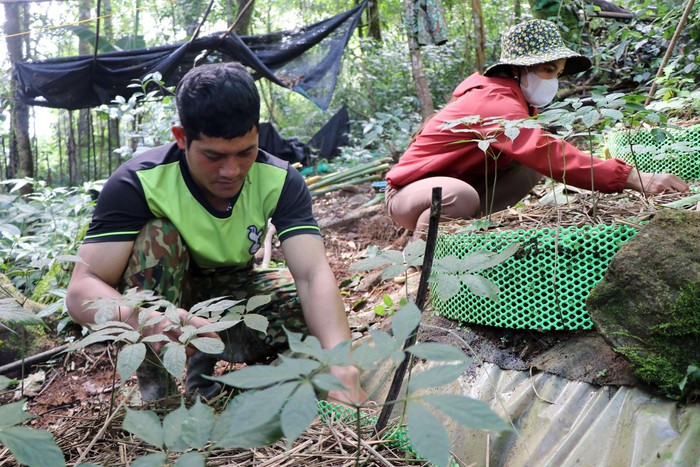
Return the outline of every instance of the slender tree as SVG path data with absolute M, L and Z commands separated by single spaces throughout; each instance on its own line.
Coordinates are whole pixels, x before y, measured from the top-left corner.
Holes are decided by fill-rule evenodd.
M 10 87 L 12 96 L 14 96 L 11 107 L 11 131 L 9 149 L 9 162 L 6 169 L 8 178 L 21 177 L 34 177 L 34 167 L 29 134 L 29 110 L 27 105 L 19 101 L 16 97 L 17 83 L 15 75 L 13 73 Z M 23 24 L 22 15 L 27 13 L 26 6 L 16 3 L 5 3 L 5 22 L 4 26 L 9 61 L 13 64 L 28 58 L 28 54 L 25 50 L 22 36 L 20 34 L 20 25 Z
M 378 41 L 382 41 L 382 38 L 380 24 L 379 4 L 379 0 L 371 0 L 368 5 L 368 7 L 366 10 L 368 19 L 368 23 L 369 27 L 368 29 L 369 37 Z
M 475 45 L 474 50 L 475 62 L 475 66 L 478 71 L 483 71 L 485 64 L 485 42 L 484 19 L 481 4 L 481 0 L 471 0 L 472 14 L 472 19 L 474 27 L 474 37 Z
M 409 22 L 406 26 L 409 52 L 411 60 L 411 69 L 422 116 L 424 120 L 428 118 L 434 113 L 434 104 L 423 68 L 420 49 L 414 36 L 410 25 L 413 17 L 413 0 L 405 0 L 406 17 Z

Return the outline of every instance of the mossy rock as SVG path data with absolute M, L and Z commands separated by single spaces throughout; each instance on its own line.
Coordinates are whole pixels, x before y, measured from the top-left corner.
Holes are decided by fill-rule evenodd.
M 683 390 L 678 386 L 686 375 L 690 365 L 700 366 L 700 240 L 700 212 L 677 210 L 662 210 L 625 246 L 618 252 L 609 265 L 604 278 L 591 292 L 587 301 L 587 307 L 593 321 L 601 333 L 614 349 L 630 361 L 635 372 L 642 380 L 660 389 L 663 394 L 676 398 L 687 394 L 695 389 L 688 384 Z

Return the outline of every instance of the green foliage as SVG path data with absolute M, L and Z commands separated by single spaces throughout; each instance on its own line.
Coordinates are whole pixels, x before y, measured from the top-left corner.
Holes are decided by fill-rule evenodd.
M 52 467 L 65 465 L 63 454 L 56 444 L 51 434 L 45 431 L 22 426 L 24 422 L 34 418 L 23 410 L 24 401 L 0 405 L 0 443 L 7 447 L 19 463 L 31 467 Z
M 0 182 L 12 186 L 9 194 L 0 195 L 0 271 L 10 277 L 16 287 L 26 295 L 31 295 L 37 300 L 45 300 L 50 301 L 60 297 L 61 291 L 48 295 L 50 291 L 63 289 L 67 286 L 69 275 L 65 264 L 78 261 L 78 257 L 73 256 L 80 242 L 94 204 L 88 191 L 99 189 L 101 184 L 86 184 L 80 187 L 70 188 L 61 187 L 55 188 L 49 187 L 45 182 L 27 179 Z M 21 198 L 18 196 L 19 189 L 26 185 L 32 185 L 33 192 Z M 37 285 L 42 281 L 48 270 L 52 271 L 49 280 L 44 281 L 40 291 L 33 295 Z

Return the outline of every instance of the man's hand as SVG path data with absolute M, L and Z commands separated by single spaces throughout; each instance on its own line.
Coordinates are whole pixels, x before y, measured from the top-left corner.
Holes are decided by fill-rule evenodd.
M 180 319 L 180 325 L 175 325 L 168 319 L 164 317 L 159 321 L 152 325 L 144 327 L 143 332 L 143 336 L 157 335 L 159 334 L 167 336 L 172 342 L 180 342 L 179 339 L 182 334 L 179 326 L 191 325 L 196 328 L 200 328 L 211 323 L 206 318 L 193 316 L 189 315 L 187 310 L 178 307 L 178 312 Z M 151 342 L 150 345 L 154 352 L 159 356 L 162 349 L 168 342 L 159 341 L 157 342 Z M 197 337 L 208 337 L 220 339 L 217 333 L 211 332 L 197 334 Z M 192 356 L 197 350 L 189 344 L 186 348 L 186 353 L 188 358 Z M 152 311 L 149 316 L 147 321 L 162 315 L 162 313 L 157 311 Z M 129 319 L 127 322 L 133 326 Z
M 645 173 L 632 169 L 629 174 L 625 188 L 630 188 L 640 192 L 644 192 L 652 194 L 657 194 L 667 192 L 687 192 L 689 189 L 689 185 L 677 176 L 672 174 L 650 173 Z

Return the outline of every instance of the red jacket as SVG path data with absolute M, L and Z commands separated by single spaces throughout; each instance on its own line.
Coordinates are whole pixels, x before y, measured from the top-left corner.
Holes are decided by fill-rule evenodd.
M 489 173 L 517 162 L 555 180 L 586 189 L 591 189 L 591 176 L 592 172 L 596 190 L 610 193 L 624 190 L 631 167 L 618 159 L 602 160 L 581 151 L 571 144 L 552 137 L 545 130 L 538 128 L 519 128 L 519 135 L 513 139 L 509 138 L 501 131 L 494 131 L 497 125 L 473 124 L 469 126 L 480 133 L 458 132 L 439 128 L 443 123 L 470 116 L 479 116 L 483 119 L 493 117 L 514 120 L 526 119 L 530 117 L 528 106 L 517 81 L 511 78 L 484 77 L 476 73 L 463 81 L 453 92 L 455 99 L 429 120 L 395 166 L 391 168 L 386 177 L 391 187 L 400 188 L 414 181 L 433 176 L 449 176 L 473 183 L 483 179 L 486 169 L 485 154 L 478 146 L 478 141 L 464 140 L 483 140 L 486 134 L 497 138 L 489 145 L 488 169 Z M 463 124 L 455 128 L 464 130 L 468 128 Z M 498 155 L 495 164 L 493 155 Z

